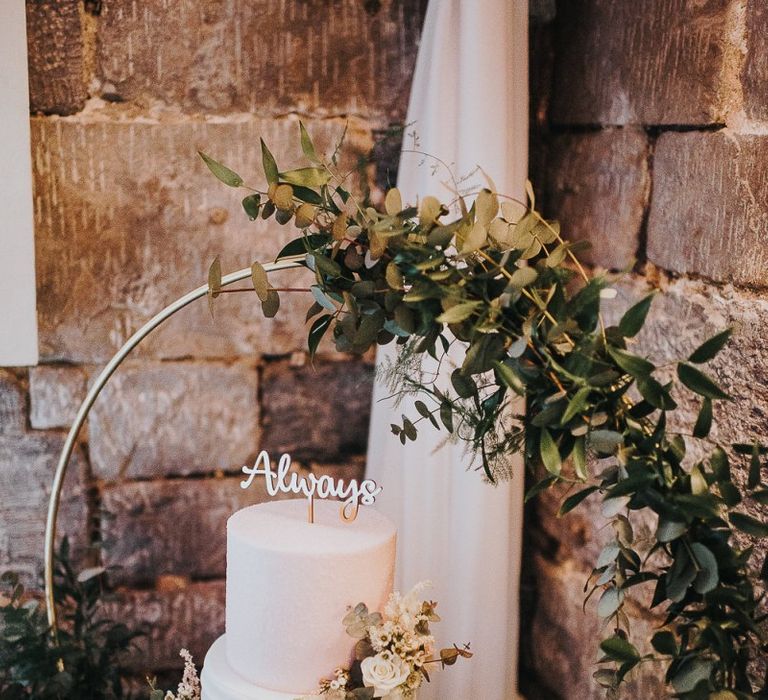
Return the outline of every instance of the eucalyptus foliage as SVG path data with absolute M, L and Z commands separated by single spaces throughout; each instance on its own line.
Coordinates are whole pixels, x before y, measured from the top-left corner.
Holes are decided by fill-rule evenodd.
M 734 536 L 736 529 L 757 539 L 768 536 L 768 525 L 743 510 L 744 498 L 764 505 L 768 492 L 763 486 L 764 446 L 715 444 L 709 440 L 714 402 L 730 399 L 705 368 L 729 340 L 730 329 L 712 337 L 675 364 L 676 379 L 663 379 L 652 361 L 633 351 L 633 340 L 643 327 L 653 298 L 649 295 L 630 308 L 616 325 L 606 327 L 600 313 L 601 298 L 614 277 L 588 274 L 577 260 L 578 246 L 563 239 L 558 224 L 538 214 L 530 186 L 526 203 L 502 197 L 490 181 L 469 207 L 457 189 L 450 203 L 425 196 L 417 206 L 405 206 L 397 189 L 387 192 L 382 212 L 352 197 L 338 173 L 336 159 L 323 160 L 302 124 L 299 137 L 308 166 L 281 172 L 266 144 L 261 143 L 266 189 L 250 191 L 242 203 L 247 216 L 294 223 L 300 232 L 276 258 L 297 257 L 314 273 L 308 342 L 311 355 L 325 336 L 332 338 L 338 351 L 362 353 L 379 344 L 397 343 L 401 352 L 385 373 L 396 395 L 415 399 L 392 432 L 405 444 L 427 425 L 467 442 L 491 482 L 510 476 L 510 456 L 522 451 L 531 470 L 547 475 L 530 492 L 528 497 L 559 483 L 571 487 L 559 513 L 566 513 L 597 492 L 613 527 L 614 539 L 602 550 L 589 582 L 606 629 L 595 679 L 617 698 L 621 682 L 641 663 L 662 663 L 673 692 L 683 699 L 753 698 L 766 691 L 764 683 L 749 677 L 748 666 L 766 652 L 758 577 L 750 566 L 751 549 L 742 549 Z M 633 593 L 647 587 L 652 606 L 665 614 L 664 624 L 650 640 L 654 653 L 643 655 L 633 643 L 624 606 Z M 687 439 L 667 427 L 680 392 L 690 392 L 702 407 Z M 268 316 L 276 314 L 280 299 L 259 263 L 253 263 L 253 286 Z M 652 542 L 637 541 L 631 524 L 640 510 L 654 514 L 658 524 Z M 212 173 L 228 186 L 241 187 L 242 177 L 201 153 Z M 731 470 L 749 464 L 746 491 L 735 486 Z M 212 298 L 220 291 L 221 271 L 216 262 L 209 277 Z M 447 354 L 454 343 L 464 347 L 459 366 L 451 367 Z M 691 441 L 697 442 L 698 459 L 685 452 Z
M 36 598 L 26 594 L 17 574 L 8 572 L 0 576 L 0 700 L 61 700 L 77 698 L 85 700 L 114 700 L 125 697 L 122 685 L 123 672 L 119 663 L 121 654 L 129 650 L 132 640 L 138 636 L 123 624 L 106 619 L 99 614 L 103 569 L 98 568 L 76 573 L 69 562 L 69 549 L 65 539 L 56 558 L 55 581 L 55 598 L 61 622 L 55 639 L 48 623 L 44 604 Z

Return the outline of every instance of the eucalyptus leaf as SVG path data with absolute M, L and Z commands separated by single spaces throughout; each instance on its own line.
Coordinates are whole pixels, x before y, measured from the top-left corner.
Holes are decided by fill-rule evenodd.
M 692 391 L 710 399 L 730 399 L 729 395 L 725 392 L 705 373 L 686 363 L 678 363 L 677 368 L 677 375 L 681 382 Z
M 198 151 L 198 153 L 214 176 L 223 183 L 231 187 L 239 187 L 243 185 L 243 180 L 238 174 L 201 151 Z
M 330 175 L 325 169 L 313 167 L 304 167 L 279 173 L 278 177 L 280 181 L 291 184 L 310 188 L 315 187 L 321 187 L 329 183 Z
M 733 329 L 729 328 L 715 335 L 700 345 L 689 357 L 689 361 L 698 364 L 706 363 L 714 358 L 727 343 L 733 333 Z
M 753 517 L 743 513 L 737 512 L 731 512 L 728 517 L 733 525 L 740 530 L 754 537 L 761 538 L 768 537 L 768 524 L 760 521 Z
M 266 302 L 269 295 L 270 287 L 266 270 L 264 268 L 259 262 L 254 262 L 251 267 L 251 277 L 254 289 L 262 302 Z
M 253 221 L 258 218 L 261 201 L 261 196 L 258 194 L 251 194 L 242 199 L 242 206 L 249 219 Z
M 654 295 L 650 294 L 630 308 L 623 316 L 619 323 L 619 330 L 624 337 L 634 337 L 639 333 L 643 326 L 647 317 Z
M 598 615 L 602 618 L 608 618 L 615 614 L 622 605 L 624 598 L 624 594 L 621 589 L 614 587 L 610 587 L 605 590 L 598 601 L 597 610 Z
M 558 476 L 562 469 L 562 462 L 558 448 L 549 431 L 543 428 L 541 431 L 539 449 L 542 462 L 546 469 L 553 475 Z
M 315 147 L 310 136 L 303 123 L 299 120 L 300 134 L 300 140 L 303 153 L 311 162 L 318 163 L 320 162 L 316 152 Z
M 263 139 L 260 139 L 261 150 L 262 154 L 262 162 L 265 175 L 268 185 L 277 184 L 279 180 L 278 168 L 274 158 L 265 143 Z
M 267 318 L 273 318 L 278 313 L 280 305 L 280 300 L 279 293 L 271 287 L 268 291 L 267 296 L 261 303 L 263 315 Z

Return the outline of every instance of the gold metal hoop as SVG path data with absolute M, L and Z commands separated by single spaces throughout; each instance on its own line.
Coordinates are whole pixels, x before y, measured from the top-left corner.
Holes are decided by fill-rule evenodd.
M 54 557 L 57 522 L 62 488 L 68 465 L 79 433 L 95 401 L 115 371 L 127 357 L 149 334 L 177 312 L 197 300 L 207 296 L 210 287 L 206 284 L 184 295 L 160 311 L 130 337 L 104 367 L 91 387 L 79 408 L 74 422 L 69 431 L 57 464 L 53 479 L 47 514 L 45 537 L 45 571 L 44 576 L 47 617 L 55 639 L 57 628 L 57 616 L 54 597 Z M 284 258 L 276 262 L 263 264 L 267 273 L 281 270 L 302 267 L 306 256 L 299 255 Z M 251 267 L 227 275 L 222 278 L 222 287 L 251 277 Z

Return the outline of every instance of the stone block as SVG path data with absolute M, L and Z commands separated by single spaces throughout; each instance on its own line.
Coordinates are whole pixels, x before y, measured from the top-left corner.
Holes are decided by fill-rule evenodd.
M 765 38 L 768 34 L 768 5 L 762 0 L 747 0 L 745 23 L 746 31 L 747 51 L 741 77 L 744 96 L 744 106 L 747 117 L 756 120 L 768 121 L 768 43 Z
M 24 433 L 26 427 L 26 393 L 22 382 L 17 376 L 6 370 L 0 369 L 0 435 L 11 435 Z
M 717 132 L 666 133 L 657 142 L 653 163 L 654 180 L 648 229 L 647 256 L 654 264 L 677 273 L 702 275 L 711 279 L 743 285 L 768 286 L 768 174 L 764 165 L 768 157 L 768 137 L 737 135 L 724 130 Z
M 385 119 L 404 117 L 425 5 L 421 0 L 387 0 L 377 3 L 343 0 L 331 4 L 317 0 L 243 0 L 233 3 L 208 3 L 203 7 L 193 0 L 172 3 L 156 0 L 139 4 L 121 0 L 104 4 L 98 28 L 97 71 L 104 84 L 103 90 L 122 100 L 137 101 L 161 100 L 190 112 L 238 111 L 271 115 L 293 112 L 321 115 L 356 114 Z M 366 4 L 379 6 L 368 11 Z
M 54 469 L 63 445 L 63 436 L 43 432 L 24 435 L 0 436 L 0 562 L 0 570 L 10 569 L 19 572 L 27 584 L 39 585 L 43 566 L 43 552 L 46 515 Z M 64 484 L 58 522 L 58 533 L 69 537 L 75 565 L 79 562 L 88 544 L 88 532 L 89 506 L 84 478 L 86 466 L 81 451 L 75 450 Z
M 618 2 L 611 0 L 573 0 L 558 3 L 556 50 L 555 79 L 551 116 L 554 122 L 566 124 L 710 124 L 723 122 L 726 108 L 723 102 L 730 90 L 723 70 L 729 45 L 728 18 L 731 2 L 726 0 L 656 0 L 640 3 Z
M 294 458 L 302 460 L 333 461 L 342 460 L 349 455 L 364 452 L 367 444 L 373 376 L 373 366 L 363 361 L 350 358 L 338 361 L 316 361 L 315 366 L 291 367 L 287 361 L 270 362 L 264 368 L 262 377 L 263 445 L 271 454 L 290 453 Z
M 584 587 L 588 573 L 570 563 L 555 564 L 537 555 L 534 562 L 538 595 L 529 641 L 534 668 L 541 680 L 555 696 L 567 700 L 598 700 L 605 697 L 605 691 L 592 679 L 592 673 L 599 668 L 595 663 L 600 654 L 598 646 L 600 640 L 610 635 L 610 630 L 601 630 L 602 624 L 596 613 L 596 596 L 592 597 L 583 611 Z M 642 664 L 629 675 L 619 697 L 636 698 L 670 698 L 656 665 Z M 631 639 L 642 653 L 651 651 L 641 643 L 650 637 L 661 621 L 640 617 L 642 611 L 629 609 L 632 620 Z
M 105 566 L 120 567 L 110 573 L 110 582 L 120 584 L 152 583 L 158 576 L 169 575 L 208 579 L 225 576 L 226 524 L 228 517 L 241 508 L 265 500 L 267 496 L 263 479 L 256 480 L 247 491 L 240 487 L 240 477 L 146 481 L 105 487 L 101 501 L 102 513 L 103 561 Z
M 95 404 L 89 417 L 90 455 L 93 472 L 99 478 L 110 481 L 122 478 L 148 478 L 174 474 L 212 473 L 218 470 L 236 470 L 256 457 L 259 435 L 258 381 L 255 366 L 244 361 L 229 364 L 221 362 L 152 362 L 130 361 L 119 369 Z
M 561 221 L 564 235 L 572 240 L 587 240 L 592 247 L 581 255 L 584 260 L 607 268 L 622 269 L 631 264 L 638 252 L 641 227 L 650 189 L 650 177 L 648 165 L 649 149 L 646 136 L 641 130 L 626 129 L 610 129 L 593 133 L 555 136 L 549 153 L 546 212 Z
M 146 676 L 165 669 L 177 668 L 183 664 L 179 658 L 180 648 L 187 648 L 192 654 L 199 670 L 202 664 L 205 654 L 212 643 L 224 630 L 225 598 L 225 585 L 223 580 L 206 582 L 192 583 L 178 590 L 161 592 L 154 590 L 119 590 L 101 603 L 104 617 L 121 621 L 134 630 L 144 629 L 146 635 L 136 641 L 136 650 L 128 656 L 126 667 Z
M 36 0 L 26 0 L 26 9 L 30 99 L 30 111 L 48 114 L 72 114 L 82 109 L 87 96 L 80 0 L 59 0 L 55 2 Z
M 125 107 L 115 107 L 76 119 L 33 119 L 32 126 L 40 347 L 42 358 L 82 362 L 102 362 L 108 359 L 132 333 L 170 302 L 207 281 L 207 269 L 216 255 L 221 254 L 224 273 L 248 267 L 254 259 L 271 261 L 286 242 L 297 235 L 295 226 L 248 220 L 239 203 L 246 192 L 228 188 L 213 177 L 195 152 L 199 147 L 239 172 L 250 185 L 264 187 L 258 137 L 263 136 L 284 169 L 301 163 L 297 118 L 202 121 L 178 117 L 137 117 Z M 227 294 L 216 300 L 216 319 L 212 320 L 204 298 L 185 309 L 150 336 L 136 351 L 153 357 L 174 358 L 193 356 L 216 357 L 258 353 L 283 353 L 305 346 L 304 313 L 312 298 L 285 293 L 276 319 L 264 319 L 254 294 Z M 341 171 L 353 170 L 357 156 L 370 151 L 370 132 L 362 122 L 350 119 Z M 321 150 L 331 147 L 343 132 L 345 121 L 338 119 L 306 124 Z M 274 274 L 274 285 L 300 286 L 309 278 L 298 270 Z
M 30 369 L 30 421 L 33 429 L 48 429 L 55 428 L 68 429 L 74 421 L 77 411 L 87 392 L 88 384 L 88 373 L 83 367 L 40 365 Z

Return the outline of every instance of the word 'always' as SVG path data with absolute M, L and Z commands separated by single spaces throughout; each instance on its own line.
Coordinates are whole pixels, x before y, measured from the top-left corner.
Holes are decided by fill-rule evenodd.
M 266 451 L 261 451 L 252 467 L 243 466 L 241 471 L 248 476 L 240 484 L 243 489 L 250 487 L 255 477 L 261 475 L 265 477 L 266 487 L 270 496 L 275 496 L 279 493 L 303 494 L 308 500 L 308 521 L 314 522 L 314 499 L 336 498 L 343 501 L 340 508 L 340 517 L 346 522 L 351 522 L 356 519 L 360 505 L 372 505 L 382 489 L 371 479 L 366 479 L 360 482 L 354 479 L 345 482 L 342 478 L 337 480 L 327 475 L 318 476 L 311 473 L 304 477 L 291 470 L 291 457 L 286 453 L 280 457 L 276 471 L 272 470 L 269 456 Z

